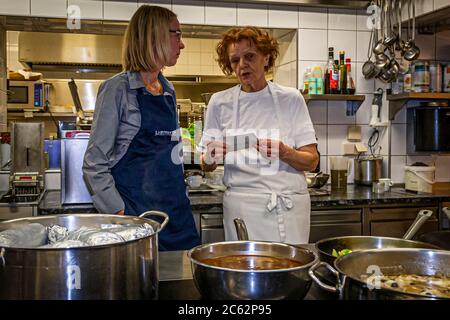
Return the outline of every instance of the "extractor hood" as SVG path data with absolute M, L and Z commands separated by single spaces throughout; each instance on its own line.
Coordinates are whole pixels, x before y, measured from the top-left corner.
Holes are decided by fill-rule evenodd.
M 106 35 L 84 34 L 32 32 L 20 32 L 18 37 L 19 61 L 25 66 L 35 71 L 55 71 L 78 72 L 118 72 L 122 70 L 121 60 L 121 56 L 123 37 L 116 35 Z

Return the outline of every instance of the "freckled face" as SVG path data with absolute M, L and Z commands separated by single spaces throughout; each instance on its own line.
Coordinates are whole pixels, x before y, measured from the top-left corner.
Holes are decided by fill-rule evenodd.
M 268 63 L 269 59 L 269 55 L 264 55 L 260 52 L 258 50 L 255 45 L 246 40 L 241 40 L 240 42 L 231 44 L 228 49 L 228 53 L 232 70 L 233 70 L 243 87 L 244 91 L 257 91 L 263 88 L 266 84 L 265 75 L 265 67 Z

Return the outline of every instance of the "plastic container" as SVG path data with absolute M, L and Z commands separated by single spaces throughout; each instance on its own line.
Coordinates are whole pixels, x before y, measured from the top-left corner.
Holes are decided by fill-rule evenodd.
M 419 192 L 432 193 L 433 185 L 435 182 L 435 166 L 405 166 L 405 189 L 407 190 Z
M 413 85 L 412 90 L 415 92 L 419 92 L 423 93 L 426 92 L 430 92 L 430 86 L 431 82 L 430 77 L 430 67 L 429 63 L 425 61 L 426 62 L 424 62 L 419 61 L 414 63 L 413 71 L 414 69 L 413 78 Z

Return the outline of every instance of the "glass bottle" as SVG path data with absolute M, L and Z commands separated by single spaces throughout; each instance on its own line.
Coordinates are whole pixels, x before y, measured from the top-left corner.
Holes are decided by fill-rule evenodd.
M 345 55 L 345 51 L 340 51 L 339 54 L 340 59 L 339 60 L 339 93 L 342 94 L 346 94 L 347 90 L 347 69 L 344 60 Z
M 351 60 L 350 58 L 346 58 L 345 60 L 346 64 L 347 84 L 347 88 L 346 93 L 350 95 L 356 94 L 355 93 L 355 86 L 351 71 Z

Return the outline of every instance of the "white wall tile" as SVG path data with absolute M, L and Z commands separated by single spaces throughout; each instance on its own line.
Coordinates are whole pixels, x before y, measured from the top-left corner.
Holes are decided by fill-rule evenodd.
M 435 10 L 445 7 L 450 6 L 450 1 L 448 0 L 434 0 L 434 10 Z
M 201 24 L 201 25 L 205 24 L 205 1 L 189 0 L 172 0 L 172 9 L 177 15 L 180 23 L 185 24 Z
M 382 168 L 381 178 L 390 178 L 388 177 L 389 173 L 389 157 L 385 156 L 387 157 L 383 157 Z
M 389 145 L 388 140 L 389 142 L 388 132 L 387 128 L 379 128 L 379 134 L 378 141 L 376 141 L 376 137 L 374 135 L 373 141 L 370 143 L 375 143 L 374 147 L 373 148 L 373 154 L 388 155 L 389 153 Z M 368 147 L 369 140 L 374 131 L 374 129 L 373 128 L 368 126 L 369 125 L 361 125 L 361 129 L 362 143 Z M 369 148 L 369 153 L 371 152 Z
M 362 124 L 366 125 L 369 124 L 371 116 L 371 109 L 373 97 L 373 94 L 366 94 L 366 97 L 364 101 L 359 108 L 356 114 L 356 124 Z
M 206 1 L 205 6 L 205 23 L 211 25 L 224 25 L 233 26 L 237 24 L 237 6 L 235 3 L 219 2 Z
M 391 129 L 392 129 L 391 136 L 391 154 L 394 155 L 406 155 L 406 124 L 392 124 Z
M 314 124 L 327 124 L 327 101 L 310 101 L 308 104 L 308 108 L 311 120 Z
M 436 59 L 439 60 L 444 60 L 449 61 L 450 59 L 450 30 L 446 30 L 448 31 L 441 32 L 436 34 Z
M 172 0 L 138 0 L 138 6 L 145 5 L 154 5 L 164 7 L 170 10 L 172 10 Z
M 334 52 L 338 55 L 341 50 L 345 51 L 345 57 L 350 58 L 353 62 L 356 58 L 356 31 L 331 30 L 328 30 L 328 47 L 334 47 Z
M 354 78 L 356 89 L 356 93 L 359 94 L 370 94 L 374 92 L 375 90 L 375 81 L 376 80 L 372 79 L 367 80 L 362 73 L 362 67 L 364 63 L 362 63 L 358 62 L 357 64 L 356 62 L 356 69 L 354 72 L 352 69 L 352 74 Z
M 327 29 L 328 23 L 328 14 L 326 8 L 304 7 L 299 7 L 299 28 Z
M 349 30 L 353 31 L 356 30 L 356 10 L 352 9 L 328 9 L 328 29 L 335 30 Z
M 395 183 L 404 183 L 404 168 L 406 164 L 406 156 L 392 156 L 391 159 L 391 178 L 394 182 Z
M 324 173 L 329 173 L 328 167 L 328 163 L 327 156 L 320 156 L 320 170 Z M 330 181 L 327 182 L 330 183 Z
M 238 26 L 244 26 L 251 25 L 261 27 L 268 27 L 268 5 L 252 4 L 244 4 L 238 3 Z
M 22 15 L 26 16 L 30 15 L 30 0 L 13 0 L 15 1 L 7 0 L 0 0 L 0 14 L 7 15 Z
M 416 34 L 416 44 L 420 49 L 420 54 L 419 59 L 422 60 L 434 60 L 436 55 L 435 48 L 435 36 L 433 35 L 422 35 Z
M 298 33 L 299 55 L 299 60 L 315 60 L 322 61 L 328 59 L 327 32 L 326 30 L 300 29 Z
M 68 8 L 72 5 L 78 6 L 80 10 L 81 18 L 82 19 L 103 19 L 103 2 L 101 1 L 87 0 L 68 0 Z
M 289 63 L 279 66 L 274 69 L 274 82 L 278 83 L 282 85 L 290 87 L 297 88 L 297 80 L 296 76 L 297 72 L 296 69 L 297 63 L 294 61 Z
M 328 124 L 355 124 L 356 115 L 348 116 L 346 114 L 347 106 L 347 102 L 345 101 L 328 101 Z
M 368 57 L 367 58 L 369 44 L 371 36 L 371 32 L 367 32 L 359 31 L 357 33 L 357 44 L 356 61 L 359 62 L 363 62 L 367 61 Z
M 268 26 L 276 28 L 298 28 L 298 10 L 296 6 L 287 6 L 269 5 L 268 18 Z
M 367 11 L 365 10 L 358 10 L 357 13 L 357 24 L 356 29 L 359 31 L 371 31 L 371 29 L 369 29 L 367 23 L 368 23 L 368 19 L 374 14 L 371 12 L 367 13 Z M 369 25 L 371 25 L 371 20 L 372 22 L 371 18 L 369 21 Z
M 327 155 L 343 155 L 343 143 L 347 141 L 347 134 L 348 126 L 346 125 L 328 125 L 327 132 L 328 137 L 327 146 Z
M 286 63 L 293 62 L 297 61 L 297 42 L 298 44 L 297 37 L 297 32 L 292 32 L 282 36 L 276 37 L 279 43 L 279 52 L 280 54 L 278 58 L 275 63 L 281 65 Z
M 137 9 L 137 1 L 122 2 L 116 1 L 103 1 L 104 9 L 103 15 L 105 20 L 110 20 L 129 21 Z
M 325 125 L 314 125 L 314 128 L 316 135 L 318 143 L 318 150 L 321 155 L 326 155 L 327 153 L 327 126 Z
M 436 181 L 441 182 L 446 182 L 450 181 L 450 156 L 438 156 L 435 164 L 436 168 L 436 172 L 435 173 L 436 177 Z
M 63 18 L 67 17 L 67 2 L 58 0 L 31 0 L 31 15 L 38 17 L 58 17 Z

